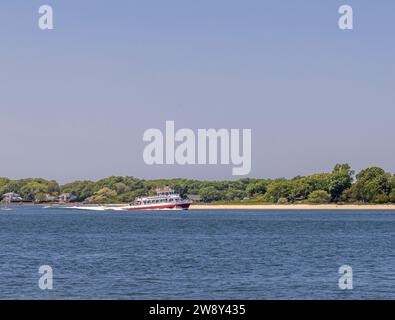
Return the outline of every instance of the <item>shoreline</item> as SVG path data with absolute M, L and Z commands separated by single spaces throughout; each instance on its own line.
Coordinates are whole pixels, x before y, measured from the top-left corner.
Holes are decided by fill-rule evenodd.
M 368 210 L 379 211 L 388 210 L 395 211 L 395 204 L 324 204 L 320 205 L 308 204 L 287 204 L 283 205 L 277 204 L 257 204 L 259 205 L 251 204 L 222 204 L 218 205 L 214 204 L 192 204 L 188 210 L 263 210 L 261 211 L 270 210 L 318 210 L 350 210 L 357 211 Z M 10 204 L 0 203 L 0 207 L 27 206 L 35 206 L 39 207 L 48 206 L 66 206 L 72 207 L 74 206 L 81 207 L 87 206 L 120 207 L 128 204 L 94 204 L 72 203 L 48 203 L 44 204 L 24 203 L 12 203 Z
M 260 205 L 196 205 L 190 205 L 190 210 L 358 210 L 395 210 L 395 204 L 390 204 L 368 205 L 342 204 L 344 205 L 330 204 L 315 205 L 307 204 L 296 204 L 280 205 L 276 204 Z

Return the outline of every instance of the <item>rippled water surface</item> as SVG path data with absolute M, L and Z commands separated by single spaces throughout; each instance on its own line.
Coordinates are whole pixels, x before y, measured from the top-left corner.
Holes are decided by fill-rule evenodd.
M 66 209 L 45 209 L 37 207 L 13 207 L 9 212 L 0 208 L 0 299 L 255 299 L 395 299 L 395 212 L 343 211 L 191 211 L 134 212 L 130 213 L 82 211 Z M 54 271 L 53 291 L 42 291 L 37 284 L 40 276 L 38 270 L 41 265 L 50 265 Z M 350 265 L 353 269 L 353 290 L 343 291 L 338 288 L 338 270 L 341 265 Z

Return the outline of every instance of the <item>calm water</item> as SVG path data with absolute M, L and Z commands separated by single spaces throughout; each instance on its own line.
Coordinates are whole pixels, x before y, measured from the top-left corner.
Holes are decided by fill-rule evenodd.
M 360 212 L 344 211 L 340 212 L 268 211 L 211 211 L 125 213 L 80 211 L 67 209 L 15 208 L 11 211 L 0 210 L 0 299 L 59 299 L 260 299 L 395 299 L 395 212 Z M 54 272 L 54 287 L 52 291 L 41 291 L 38 286 L 38 269 L 40 265 L 51 265 Z M 354 274 L 354 290 L 342 291 L 338 288 L 338 268 L 345 264 L 352 266 Z

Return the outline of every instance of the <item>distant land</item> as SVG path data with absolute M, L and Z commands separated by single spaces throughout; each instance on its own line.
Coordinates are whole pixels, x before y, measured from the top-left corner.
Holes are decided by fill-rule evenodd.
M 237 205 L 225 204 L 227 205 L 207 204 L 197 204 L 190 207 L 191 210 L 289 210 L 296 211 L 301 210 L 305 211 L 314 210 L 328 210 L 332 211 L 343 210 L 372 210 L 376 211 L 395 210 L 395 204 L 319 204 L 288 204 L 284 205 L 278 204 L 247 205 L 241 204 Z
M 14 180 L 6 178 L 0 178 L 0 195 L 2 204 L 43 204 L 54 203 L 119 204 L 132 203 L 136 197 L 152 194 L 157 187 L 169 186 L 182 196 L 190 198 L 194 203 L 192 209 L 197 208 L 206 209 L 210 207 L 221 208 L 233 208 L 238 209 L 244 207 L 260 209 L 270 209 L 274 204 L 276 209 L 287 208 L 303 209 L 314 208 L 326 209 L 367 208 L 392 208 L 391 204 L 395 204 L 395 176 L 379 167 L 369 167 L 356 174 L 348 164 L 337 164 L 331 172 L 324 172 L 306 176 L 297 176 L 291 179 L 280 178 L 274 179 L 245 178 L 236 180 L 214 181 L 205 181 L 179 178 L 173 179 L 146 180 L 133 177 L 114 176 L 96 181 L 77 181 L 61 185 L 56 181 L 37 178 Z

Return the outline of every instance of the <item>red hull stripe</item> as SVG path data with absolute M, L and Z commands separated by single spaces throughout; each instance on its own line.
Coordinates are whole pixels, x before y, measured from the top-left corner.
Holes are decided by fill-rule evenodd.
M 191 204 L 188 203 L 184 204 L 173 204 L 161 205 L 145 207 L 135 207 L 129 208 L 126 210 L 148 210 L 167 209 L 173 209 L 175 208 L 188 209 L 190 205 Z

